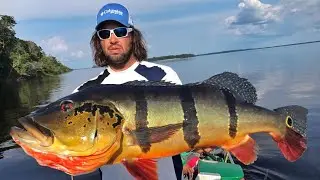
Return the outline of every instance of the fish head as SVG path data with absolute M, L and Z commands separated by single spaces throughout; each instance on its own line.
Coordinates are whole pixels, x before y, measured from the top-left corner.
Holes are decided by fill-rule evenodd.
M 14 141 L 22 147 L 26 152 L 37 160 L 39 164 L 62 170 L 69 174 L 76 174 L 93 170 L 107 161 L 112 157 L 118 146 L 122 135 L 122 130 L 123 118 L 121 114 L 111 102 L 105 100 L 101 102 L 81 98 L 78 93 L 78 96 L 68 96 L 39 109 L 18 120 L 22 126 L 21 128 L 17 127 L 13 127 L 10 133 Z M 92 159 L 96 159 L 94 162 Z

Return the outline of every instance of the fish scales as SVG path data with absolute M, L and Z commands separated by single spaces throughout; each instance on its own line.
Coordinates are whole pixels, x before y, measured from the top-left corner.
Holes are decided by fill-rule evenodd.
M 145 155 L 140 155 L 143 157 L 154 154 L 153 151 L 149 152 L 152 146 L 156 151 L 160 146 L 163 152 L 161 155 L 165 154 L 165 151 L 163 147 L 168 147 L 168 153 L 175 153 L 173 149 L 181 150 L 183 148 L 194 148 L 195 145 L 202 146 L 212 144 L 215 134 L 225 134 L 227 140 L 228 138 L 230 119 L 230 114 L 226 98 L 224 94 L 221 90 L 207 86 L 200 88 L 189 86 L 184 87 L 174 87 L 170 88 L 162 87 L 147 87 L 140 90 L 138 86 L 134 91 L 134 95 L 136 106 L 136 111 L 125 112 L 126 116 L 123 118 L 127 120 L 124 124 L 124 129 L 135 130 L 139 130 L 141 138 L 146 141 L 140 143 L 143 153 L 150 153 Z M 170 124 L 178 124 L 182 122 L 182 128 L 174 135 L 163 141 L 156 143 L 151 143 L 149 139 L 150 135 L 149 128 L 163 126 Z M 116 105 L 121 109 L 130 109 L 123 107 L 129 105 L 126 103 L 122 104 L 120 103 Z M 123 91 L 123 94 L 116 95 L 119 97 L 123 97 L 127 93 Z M 174 143 L 177 142 L 181 142 L 180 139 L 184 139 L 185 142 L 181 143 Z M 200 135 L 202 131 L 203 137 Z M 211 132 L 209 136 L 207 132 Z M 134 121 L 135 126 L 132 125 Z M 221 137 L 219 136 L 218 142 Z
M 211 144 L 219 144 L 236 137 L 230 135 L 232 130 L 231 126 L 236 127 L 238 122 L 232 121 L 234 115 L 230 113 L 237 110 L 235 102 L 228 99 L 230 95 L 224 91 L 210 86 L 202 86 L 201 88 L 192 86 L 178 86 L 169 88 L 164 86 L 158 87 L 148 87 L 140 86 L 133 88 L 128 86 L 119 91 L 112 92 L 113 97 L 109 97 L 114 103 L 116 109 L 124 115 L 124 121 L 123 129 L 140 131 L 139 138 L 144 139 L 139 141 L 139 145 L 141 149 L 142 153 L 139 157 L 148 157 L 158 153 L 159 148 L 162 152 L 158 156 L 174 154 L 182 149 L 195 148 L 195 145 L 202 146 L 207 146 Z M 182 128 L 167 139 L 163 141 L 155 143 L 150 143 L 150 135 L 149 128 L 154 127 L 164 126 L 168 124 L 177 124 L 183 123 Z M 102 90 L 98 92 L 104 93 L 109 91 Z M 105 94 L 100 97 L 106 97 Z M 180 141 L 181 138 L 185 141 Z M 153 150 L 149 151 L 151 147 Z M 230 110 L 232 106 L 233 110 Z M 206 132 L 211 132 L 210 134 Z M 167 149 L 163 147 L 168 147 Z
M 119 85 L 99 85 L 90 87 L 60 99 L 23 117 L 18 120 L 24 128 L 12 127 L 10 134 L 15 142 L 20 145 L 27 154 L 35 158 L 40 165 L 60 170 L 68 174 L 75 175 L 88 173 L 104 165 L 110 165 L 122 163 L 135 178 L 157 179 L 157 167 L 154 159 L 171 156 L 195 149 L 215 146 L 219 146 L 228 151 L 244 164 L 251 164 L 257 159 L 258 147 L 255 141 L 251 138 L 249 134 L 264 132 L 268 133 L 277 144 L 283 155 L 289 161 L 295 161 L 300 158 L 307 148 L 307 109 L 297 105 L 290 105 L 273 109 L 269 109 L 255 105 L 257 95 L 254 87 L 247 80 L 229 72 L 225 72 L 214 76 L 202 82 L 183 85 L 176 85 L 166 82 L 146 82 L 134 81 Z

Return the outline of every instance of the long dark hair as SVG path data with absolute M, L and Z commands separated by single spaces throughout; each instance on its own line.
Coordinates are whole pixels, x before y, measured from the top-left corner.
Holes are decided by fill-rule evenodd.
M 137 29 L 133 27 L 132 36 L 132 51 L 135 58 L 139 61 L 146 60 L 147 58 L 147 50 L 145 41 L 141 32 Z M 93 59 L 96 65 L 100 67 L 103 67 L 108 65 L 108 63 L 106 60 L 105 55 L 103 51 L 101 46 L 99 37 L 98 37 L 96 32 L 95 31 L 91 39 L 90 43 L 92 51 Z

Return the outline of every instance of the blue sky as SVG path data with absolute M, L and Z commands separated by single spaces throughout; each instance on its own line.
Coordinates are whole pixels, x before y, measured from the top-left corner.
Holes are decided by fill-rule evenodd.
M 225 0 L 163 0 L 159 1 L 141 0 L 128 1 L 121 0 L 111 2 L 118 2 L 127 6 L 132 15 L 134 23 L 143 33 L 148 45 L 149 57 L 173 54 L 192 53 L 196 54 L 241 48 L 249 48 L 307 41 L 320 40 L 320 0 Z M 40 0 L 0 0 L 0 14 L 13 15 L 18 23 L 15 28 L 17 37 L 35 42 L 42 47 L 45 52 L 55 56 L 64 64 L 72 68 L 81 68 L 92 67 L 91 50 L 89 44 L 90 38 L 94 30 L 96 14 L 104 4 L 112 1 L 67 0 L 57 0 L 48 2 Z

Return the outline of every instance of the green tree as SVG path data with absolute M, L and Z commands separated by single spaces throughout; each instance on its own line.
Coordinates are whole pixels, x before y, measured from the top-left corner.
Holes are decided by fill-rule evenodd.
M 10 58 L 10 54 L 11 50 L 14 46 L 16 41 L 15 32 L 13 28 L 17 24 L 12 16 L 2 15 L 0 15 L 0 78 L 2 78 L 7 77 L 12 69 L 12 61 Z
M 1 15 L 0 24 L 0 79 L 7 78 L 8 76 L 27 77 L 27 78 L 34 77 L 49 75 L 56 75 L 70 71 L 72 70 L 65 66 L 58 61 L 55 57 L 46 55 L 40 46 L 35 43 L 31 41 L 26 41 L 15 37 L 14 27 L 16 23 L 13 17 L 4 15 Z

